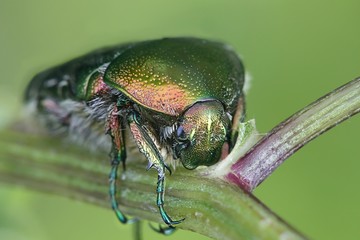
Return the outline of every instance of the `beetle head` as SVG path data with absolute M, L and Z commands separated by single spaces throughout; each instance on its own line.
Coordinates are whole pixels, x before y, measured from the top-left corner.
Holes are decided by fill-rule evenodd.
M 187 109 L 179 122 L 178 128 L 175 133 L 175 138 L 176 142 L 174 148 L 176 154 L 180 159 L 184 167 L 188 169 L 193 169 L 201 165 L 209 166 L 214 164 L 220 159 L 223 145 L 227 139 L 227 134 L 230 122 L 222 104 L 220 102 L 212 100 L 212 101 L 197 102 Z

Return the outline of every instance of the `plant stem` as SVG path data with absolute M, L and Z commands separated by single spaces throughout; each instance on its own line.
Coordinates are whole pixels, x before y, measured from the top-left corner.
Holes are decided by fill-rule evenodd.
M 216 239 L 305 239 L 301 235 L 281 220 L 249 193 L 277 168 L 282 162 L 308 142 L 334 126 L 360 111 L 360 77 L 323 97 L 308 106 L 277 126 L 239 160 L 229 166 L 224 166 L 226 159 L 220 164 L 225 173 L 216 177 L 207 170 L 188 171 L 183 169 L 178 169 L 175 174 L 167 178 L 166 207 L 170 215 L 175 219 L 187 218 L 179 227 L 197 232 Z M 73 198 L 109 208 L 107 175 L 110 167 L 105 153 L 92 153 L 49 137 L 27 134 L 14 131 L 3 131 L 0 135 L 0 181 L 12 184 L 16 183 L 35 189 Z M 139 155 L 129 154 L 129 168 L 121 177 L 121 184 L 117 184 L 118 199 L 122 210 L 126 213 L 139 218 L 158 222 L 162 222 L 155 203 L 156 175 L 155 171 L 144 172 L 146 164 L 138 160 Z M 245 142 L 238 145 L 229 156 L 234 156 L 251 146 Z M 252 129 L 254 125 L 250 122 L 241 125 L 245 126 L 243 134 L 250 139 L 254 139 L 247 129 Z M 242 189 L 219 179 L 223 179 L 242 187 Z
M 228 181 L 235 184 L 248 191 L 252 191 L 255 188 L 271 174 L 285 160 L 311 140 L 360 111 L 360 78 L 357 78 L 312 103 L 283 122 L 274 128 L 240 159 L 234 164 L 224 177 Z
M 278 239 L 282 237 L 289 239 L 305 239 L 301 235 L 281 220 L 250 194 L 220 180 L 203 177 L 198 170 L 193 171 L 177 169 L 175 173 L 167 178 L 165 207 L 174 219 L 187 218 L 178 228 L 190 230 L 217 239 Z M 84 150 L 57 140 L 42 136 L 37 136 L 11 131 L 2 131 L 0 135 L 0 182 L 23 185 L 28 188 L 49 192 L 87 202 L 111 209 L 108 197 L 108 173 L 110 166 L 107 154 L 85 152 Z M 128 162 L 126 173 L 121 176 L 122 180 L 117 183 L 120 207 L 125 213 L 141 219 L 162 222 L 156 206 L 156 171 L 145 171 L 146 164 L 138 161 L 133 157 Z

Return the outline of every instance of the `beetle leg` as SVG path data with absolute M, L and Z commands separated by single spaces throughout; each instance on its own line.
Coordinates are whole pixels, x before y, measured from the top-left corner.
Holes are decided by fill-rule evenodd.
M 164 208 L 164 195 L 165 187 L 164 189 L 165 171 L 166 169 L 170 170 L 165 164 L 162 156 L 160 152 L 160 144 L 150 130 L 142 123 L 139 115 L 135 112 L 129 114 L 128 119 L 129 126 L 132 133 L 138 146 L 140 151 L 145 155 L 149 162 L 148 166 L 155 168 L 158 172 L 158 179 L 156 191 L 157 193 L 157 200 L 156 202 L 163 220 L 169 227 L 178 224 L 184 220 L 182 219 L 178 221 L 173 221 L 166 212 Z
M 123 126 L 120 115 L 113 114 L 117 111 L 117 107 L 114 107 L 113 111 L 111 111 L 108 117 L 107 128 L 107 133 L 111 136 L 112 140 L 112 153 L 111 170 L 109 176 L 109 194 L 112 208 L 120 222 L 124 223 L 128 223 L 133 222 L 133 220 L 129 220 L 120 210 L 118 207 L 118 203 L 116 199 L 116 188 L 117 172 L 120 162 L 122 162 L 123 168 L 125 170 L 126 151 L 125 146 L 125 135 Z
M 161 234 L 166 235 L 170 235 L 176 231 L 176 228 L 172 226 L 164 227 L 162 227 L 159 223 L 159 227 L 157 228 L 156 229 L 153 225 L 149 224 L 150 228 L 155 231 Z
M 164 196 L 165 190 L 164 185 L 165 175 L 163 171 L 164 170 L 160 171 L 158 169 L 158 179 L 156 191 L 157 193 L 157 205 L 160 211 L 161 216 L 163 220 L 170 228 L 177 224 L 181 223 L 184 219 L 185 218 L 175 221 L 173 221 L 166 212 L 164 208 Z
M 232 126 L 230 140 L 230 144 L 229 153 L 235 145 L 235 144 L 238 134 L 239 123 L 244 121 L 245 117 L 245 99 L 243 95 L 239 98 L 236 111 L 232 121 Z

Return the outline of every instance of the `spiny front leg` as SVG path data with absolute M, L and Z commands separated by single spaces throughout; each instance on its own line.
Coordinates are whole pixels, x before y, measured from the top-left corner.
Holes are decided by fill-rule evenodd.
M 120 210 L 118 206 L 119 205 L 116 199 L 116 188 L 117 172 L 120 162 L 122 162 L 123 168 L 125 170 L 126 151 L 125 146 L 125 135 L 124 128 L 122 123 L 121 118 L 117 113 L 117 108 L 115 105 L 114 108 L 110 113 L 108 117 L 107 128 L 107 133 L 111 136 L 112 140 L 112 155 L 111 170 L 109 176 L 109 192 L 111 204 L 112 208 L 120 222 L 125 223 L 130 223 L 135 220 L 129 220 Z
M 157 199 L 156 203 L 159 208 L 161 216 L 163 220 L 169 227 L 168 229 L 161 229 L 157 232 L 166 233 L 164 232 L 172 233 L 174 228 L 173 225 L 179 224 L 184 219 L 177 221 L 173 221 L 166 212 L 164 208 L 164 193 L 165 189 L 164 187 L 165 173 L 165 169 L 169 169 L 165 164 L 162 156 L 160 153 L 160 144 L 158 138 L 150 131 L 149 127 L 145 126 L 140 117 L 135 111 L 128 116 L 128 120 L 129 126 L 133 136 L 141 152 L 145 155 L 149 162 L 148 168 L 155 168 L 158 172 L 158 179 L 156 193 L 157 191 Z
M 116 187 L 117 171 L 120 160 L 116 158 L 113 159 L 111 165 L 112 165 L 111 170 L 109 176 L 109 194 L 110 196 L 111 206 L 115 213 L 119 221 L 123 223 L 128 223 L 129 220 L 127 218 L 120 210 L 118 207 L 118 203 L 116 199 Z
M 241 96 L 238 101 L 238 103 L 236 111 L 232 120 L 232 125 L 230 139 L 229 153 L 235 145 L 235 143 L 239 133 L 238 134 L 239 124 L 244 121 L 245 117 L 245 100 L 244 96 Z
M 158 179 L 156 191 L 157 193 L 157 205 L 159 208 L 160 213 L 162 218 L 164 221 L 170 228 L 177 224 L 181 223 L 184 219 L 184 218 L 180 220 L 174 221 L 172 220 L 166 212 L 164 208 L 164 201 L 165 185 L 164 187 L 165 176 L 164 169 L 160 169 L 162 170 L 158 170 Z

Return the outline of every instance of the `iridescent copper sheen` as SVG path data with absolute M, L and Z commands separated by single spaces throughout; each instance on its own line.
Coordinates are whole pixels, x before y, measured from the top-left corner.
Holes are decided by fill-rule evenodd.
M 216 99 L 223 103 L 227 111 L 234 111 L 238 100 L 242 93 L 241 91 L 243 84 L 243 67 L 239 59 L 233 51 L 228 51 L 224 45 L 215 42 L 205 41 L 196 41 L 190 38 L 180 38 L 176 39 L 165 39 L 141 43 L 123 53 L 121 57 L 112 61 L 105 72 L 104 81 L 111 86 L 116 88 L 125 93 L 128 97 L 146 107 L 159 112 L 174 116 L 181 114 L 186 108 L 195 102 L 208 99 Z

